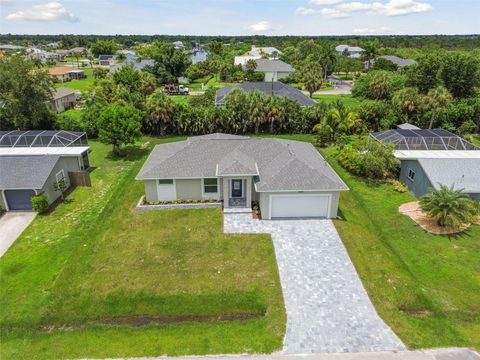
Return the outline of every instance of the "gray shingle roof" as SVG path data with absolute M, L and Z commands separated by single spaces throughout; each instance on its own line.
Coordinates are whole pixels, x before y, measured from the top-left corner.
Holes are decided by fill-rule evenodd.
M 54 100 L 56 100 L 62 98 L 66 96 L 73 95 L 75 94 L 75 90 L 68 88 L 58 88 L 54 90 L 52 95 Z
M 390 55 L 381 56 L 381 57 L 392 62 L 396 65 L 401 68 L 407 66 L 409 66 L 417 64 L 417 62 L 411 59 L 404 59 L 397 56 L 391 55 Z
M 264 72 L 292 72 L 295 70 L 294 69 L 291 65 L 286 63 L 281 60 L 280 60 L 259 59 L 255 60 L 257 64 L 255 71 Z
M 41 189 L 44 185 L 48 177 L 52 171 L 60 156 L 44 155 L 46 156 L 4 156 L 0 157 L 0 189 Z
M 432 158 L 424 158 L 420 159 L 417 159 L 432 184 L 436 189 L 440 189 L 440 184 L 445 185 L 449 187 L 454 186 L 455 189 L 464 189 L 466 193 L 480 193 L 480 159 L 476 159 Z
M 268 95 L 288 97 L 298 102 L 302 106 L 310 106 L 315 104 L 316 102 L 304 94 L 299 90 L 281 82 L 244 82 L 244 83 L 232 86 L 227 86 L 217 90 L 216 95 L 215 104 L 220 105 L 222 104 L 226 95 L 235 88 L 238 88 L 246 92 L 250 92 L 257 90 L 262 92 Z
M 193 137 L 181 142 L 157 145 L 152 152 L 137 176 L 138 180 L 166 178 L 193 178 L 216 177 L 218 168 L 219 175 L 240 174 L 254 174 L 258 172 L 259 177 L 255 177 L 257 191 L 312 190 L 348 190 L 346 185 L 311 144 L 303 142 L 269 138 L 252 138 L 230 135 L 223 138 L 217 134 L 214 138 L 206 136 Z

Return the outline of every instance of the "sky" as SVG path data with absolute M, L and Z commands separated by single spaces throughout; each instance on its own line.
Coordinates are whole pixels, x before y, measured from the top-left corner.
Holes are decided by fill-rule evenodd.
M 228 36 L 249 35 L 391 35 L 467 34 L 480 34 L 480 0 L 282 0 L 53 0 L 0 0 L 0 33 L 25 34 L 148 34 L 193 35 L 224 35 Z

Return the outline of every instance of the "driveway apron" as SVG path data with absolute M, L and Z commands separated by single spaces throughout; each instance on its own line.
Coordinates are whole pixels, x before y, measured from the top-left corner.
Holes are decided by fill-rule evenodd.
M 249 213 L 224 213 L 224 232 L 229 233 L 270 233 L 274 244 L 287 315 L 287 325 L 283 353 L 290 354 L 348 352 L 363 352 L 393 350 L 404 350 L 405 346 L 400 340 L 378 315 L 365 290 L 342 242 L 331 220 L 254 220 Z

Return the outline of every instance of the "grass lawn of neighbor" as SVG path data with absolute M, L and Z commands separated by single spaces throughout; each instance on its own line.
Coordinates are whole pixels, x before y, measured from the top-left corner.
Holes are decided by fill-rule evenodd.
M 126 158 L 112 157 L 111 148 L 91 140 L 92 188 L 77 187 L 50 215 L 38 216 L 0 261 L 0 326 L 1 336 L 0 359 L 43 359 L 92 357 L 96 358 L 221 353 L 268 353 L 281 348 L 285 330 L 286 317 L 271 235 L 223 234 L 223 215 L 221 209 L 199 209 L 138 212 L 133 210 L 143 191 L 143 183 L 133 180 L 154 143 L 179 140 L 181 138 L 152 139 L 144 138 L 141 148 L 130 149 Z
M 86 78 L 81 80 L 72 80 L 68 82 L 60 83 L 56 83 L 55 86 L 57 88 L 64 87 L 69 88 L 83 92 L 87 92 L 91 90 L 93 86 L 94 83 L 93 70 L 92 68 L 80 68 L 84 71 Z
M 314 94 L 313 97 L 316 101 L 323 101 L 327 103 L 331 103 L 338 100 L 342 101 L 345 105 L 355 109 L 359 107 L 361 103 L 361 99 L 353 97 L 353 96 L 349 94 L 343 95 L 322 95 Z
M 480 226 L 476 224 L 460 235 L 447 237 L 429 234 L 416 225 L 411 219 L 399 213 L 398 208 L 401 204 L 416 200 L 412 194 L 395 192 L 393 185 L 367 182 L 350 175 L 335 162 L 335 149 L 329 148 L 325 153 L 330 163 L 350 188 L 350 191 L 342 193 L 340 203 L 340 215 L 344 220 L 336 220 L 335 224 L 368 293 L 380 315 L 409 348 L 464 346 L 480 349 Z

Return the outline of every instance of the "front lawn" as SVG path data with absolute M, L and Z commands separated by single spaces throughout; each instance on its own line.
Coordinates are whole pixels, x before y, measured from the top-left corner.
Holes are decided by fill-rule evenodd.
M 221 353 L 271 352 L 281 348 L 286 322 L 282 295 L 272 241 L 269 235 L 223 235 L 223 217 L 220 209 L 206 209 L 135 212 L 133 208 L 143 192 L 143 185 L 133 179 L 157 139 L 145 139 L 141 149 L 132 149 L 126 158 L 111 157 L 110 148 L 91 140 L 92 188 L 77 188 L 69 196 L 67 202 L 57 207 L 51 215 L 38 216 L 0 261 L 0 318 L 1 342 L 0 357 L 7 359 L 39 359 L 93 357 L 121 357 Z M 181 138 L 168 138 L 160 141 L 173 141 Z
M 92 68 L 82 68 L 80 69 L 84 71 L 86 78 L 85 78 L 81 80 L 72 80 L 67 82 L 61 83 L 56 83 L 55 86 L 57 88 L 64 87 L 69 88 L 83 92 L 87 92 L 91 91 L 92 88 L 94 83 L 93 70 Z
M 334 149 L 330 148 L 325 153 L 329 162 L 350 188 L 350 191 L 342 193 L 340 203 L 340 215 L 343 220 L 336 220 L 335 224 L 369 295 L 379 313 L 384 320 L 410 348 L 419 348 L 461 346 L 480 348 L 480 225 L 473 226 L 460 236 L 443 236 L 428 234 L 410 219 L 398 212 L 399 205 L 416 199 L 409 193 L 399 193 L 394 190 L 392 185 L 367 182 L 350 175 L 336 163 Z
M 347 95 L 322 95 L 314 94 L 312 98 L 318 101 L 323 101 L 327 103 L 331 103 L 338 100 L 342 101 L 345 105 L 350 107 L 354 109 L 358 108 L 361 104 L 361 99 L 353 97 L 353 96 L 349 94 Z

